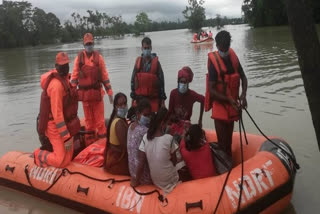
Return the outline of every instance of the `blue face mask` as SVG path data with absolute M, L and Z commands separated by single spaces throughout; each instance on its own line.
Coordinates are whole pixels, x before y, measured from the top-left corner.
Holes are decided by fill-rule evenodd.
M 224 58 L 228 56 L 229 56 L 229 50 L 225 52 L 223 52 L 219 50 L 218 51 L 218 52 L 220 56 L 220 57 Z
M 126 107 L 124 108 L 118 108 L 117 111 L 117 116 L 121 118 L 125 118 L 128 111 L 128 108 Z
M 139 122 L 139 124 L 144 126 L 148 126 L 150 122 L 150 118 L 143 115 L 141 115 Z
M 94 45 L 86 45 L 84 46 L 87 53 L 92 53 L 93 51 Z
M 146 57 L 150 57 L 151 55 L 151 49 L 143 49 L 143 56 Z
M 186 83 L 178 83 L 178 91 L 182 94 L 186 93 L 188 90 L 188 84 Z

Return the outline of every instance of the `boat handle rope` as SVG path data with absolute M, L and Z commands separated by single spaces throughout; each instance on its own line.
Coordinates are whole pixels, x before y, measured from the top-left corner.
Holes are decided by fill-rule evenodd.
M 92 177 L 80 172 L 73 172 L 66 168 L 63 168 L 61 173 L 60 174 L 49 187 L 44 190 L 42 190 L 40 191 L 46 192 L 50 190 L 58 181 L 62 176 L 66 176 L 67 173 L 71 174 L 69 175 L 73 175 L 77 174 L 86 177 L 86 178 L 100 182 L 106 182 L 111 181 L 111 183 L 107 187 L 111 189 L 113 184 L 118 183 L 120 183 L 130 181 L 130 179 L 127 179 L 117 180 L 113 178 L 104 179 L 100 179 Z M 135 187 L 132 187 L 135 192 L 139 195 L 145 196 L 146 195 L 150 195 L 157 192 L 159 201 L 166 204 L 163 206 L 167 206 L 168 202 L 167 198 L 164 197 L 158 190 L 154 190 L 149 192 L 144 192 L 144 193 L 137 191 Z M 35 188 L 31 182 L 29 175 L 29 166 L 28 163 L 25 167 L 25 174 L 28 182 L 31 187 Z
M 277 144 L 264 134 L 252 117 L 246 108 L 244 108 L 244 109 L 253 123 L 260 133 L 262 135 L 270 142 L 279 149 L 287 155 L 292 161 L 295 168 L 295 169 L 299 170 L 300 169 L 300 165 L 298 164 L 296 160 L 292 155 L 293 154 L 291 154 L 283 148 Z
M 260 133 L 262 135 L 270 142 L 275 146 L 282 151 L 291 159 L 294 166 L 296 170 L 299 170 L 300 168 L 299 164 L 297 163 L 295 158 L 288 152 L 283 148 L 277 144 L 264 134 L 255 121 L 248 111 L 247 109 L 242 107 L 241 103 L 240 102 L 240 107 L 239 114 L 240 118 L 239 119 L 239 131 L 240 135 L 241 163 L 241 181 L 239 186 L 240 190 L 240 192 L 238 204 L 237 213 L 240 211 L 241 201 L 243 189 L 243 175 L 244 171 L 243 152 L 242 133 L 243 128 L 243 132 L 246 143 L 248 146 L 248 140 L 246 134 L 246 132 L 242 117 L 242 109 L 244 109 L 251 120 Z M 224 189 L 227 183 L 230 174 L 232 170 L 232 168 L 228 173 L 224 182 L 222 189 L 220 193 L 219 199 L 215 209 L 213 213 L 215 214 L 216 213 L 222 198 L 224 191 Z
M 240 141 L 241 159 L 241 181 L 239 187 L 240 189 L 239 198 L 237 210 L 236 214 L 237 213 L 240 211 L 240 204 L 242 196 L 243 184 L 243 174 L 244 170 L 243 157 L 243 152 L 242 133 L 242 129 L 243 129 L 246 145 L 248 145 L 248 140 L 246 134 L 246 132 L 242 118 L 242 110 L 239 110 L 239 125 Z M 221 190 L 219 198 L 215 209 L 213 213 L 216 214 L 217 211 L 220 203 L 221 202 L 225 187 L 229 178 L 230 173 L 231 175 L 232 168 L 231 168 L 227 175 Z
M 64 172 L 62 171 L 58 177 L 53 182 L 49 187 L 43 190 L 41 190 L 39 191 L 45 192 L 49 191 L 58 181 L 62 176 Z M 31 187 L 35 188 L 31 182 L 29 175 L 29 166 L 28 163 L 25 167 L 25 174 L 28 182 Z
M 168 199 L 165 197 L 156 189 L 152 191 L 148 192 L 142 192 L 136 191 L 138 190 L 134 187 L 132 187 L 136 194 L 137 193 L 139 195 L 143 196 L 150 195 L 154 193 L 157 193 L 158 195 L 158 200 L 162 202 L 164 207 L 168 205 Z
M 119 183 L 123 182 L 130 181 L 130 179 L 117 180 L 113 178 L 105 179 L 100 179 L 92 177 L 80 172 L 75 172 L 68 170 L 70 169 L 64 168 L 63 168 L 61 173 L 59 175 L 53 182 L 49 187 L 44 190 L 39 190 L 43 192 L 48 192 L 59 180 L 62 176 L 66 176 L 68 172 L 71 175 L 77 174 L 88 178 L 97 181 L 102 182 L 106 182 L 111 181 L 111 182 L 108 187 L 111 188 L 111 184 L 112 185 L 115 183 Z M 29 167 L 28 163 L 25 167 L 25 174 L 28 182 L 31 187 L 35 188 L 32 183 L 30 179 L 29 172 Z

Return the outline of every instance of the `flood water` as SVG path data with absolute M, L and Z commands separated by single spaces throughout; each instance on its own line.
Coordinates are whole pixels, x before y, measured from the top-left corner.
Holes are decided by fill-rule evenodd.
M 276 27 L 252 29 L 246 25 L 224 27 L 232 34 L 232 47 L 238 55 L 247 76 L 249 85 L 247 94 L 248 102 L 248 110 L 265 134 L 284 138 L 292 147 L 302 169 L 297 173 L 293 198 L 291 204 L 283 213 L 289 214 L 299 213 L 317 213 L 320 208 L 319 198 L 320 186 L 318 182 L 320 175 L 320 154 L 318 149 L 314 130 L 304 88 L 290 31 L 288 27 Z M 39 84 L 40 75 L 54 67 L 56 52 L 65 50 L 73 60 L 82 47 L 81 42 L 77 43 L 6 50 L 0 50 L 0 110 L 1 114 L 0 125 L 0 156 L 11 150 L 32 151 L 39 146 L 35 125 L 36 117 L 38 113 L 41 90 Z M 187 30 L 176 30 L 146 33 L 153 41 L 153 52 L 157 53 L 164 72 L 166 91 L 168 98 L 171 90 L 177 86 L 177 71 L 184 66 L 190 66 L 195 74 L 193 82 L 190 84 L 190 88 L 204 95 L 205 87 L 205 77 L 208 51 L 217 50 L 214 44 L 194 45 L 190 43 L 193 34 Z M 95 47 L 101 52 L 104 57 L 114 92 L 123 92 L 130 96 L 130 79 L 136 57 L 141 53 L 140 46 L 142 37 L 135 37 L 127 36 L 122 39 L 104 39 L 97 41 Z M 56 213 L 78 213 L 71 210 L 0 186 L 0 213 L 18 214 L 23 213 L 33 214 Z M 250 121 L 248 117 L 243 117 L 247 132 L 259 134 L 257 130 Z M 207 128 L 215 128 L 209 113 L 204 113 L 203 126 Z M 107 99 L 105 99 L 105 116 L 109 117 L 112 108 Z M 195 105 L 192 121 L 197 123 L 199 112 L 199 105 Z M 211 29 L 215 36 L 217 29 Z M 82 108 L 79 115 L 83 115 Z

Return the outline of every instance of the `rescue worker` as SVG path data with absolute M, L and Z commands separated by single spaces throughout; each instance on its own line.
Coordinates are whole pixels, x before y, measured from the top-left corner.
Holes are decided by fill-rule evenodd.
M 85 141 L 87 146 L 91 144 L 98 138 L 106 138 L 106 129 L 104 115 L 104 106 L 103 97 L 105 93 L 101 85 L 103 85 L 109 97 L 110 104 L 113 104 L 113 93 L 110 82 L 108 73 L 105 64 L 103 57 L 98 53 L 100 52 L 94 50 L 94 39 L 92 33 L 86 33 L 83 39 L 83 43 L 85 50 L 81 51 L 75 59 L 74 64 L 73 72 L 71 78 L 71 83 L 74 87 L 78 85 L 78 91 L 79 101 L 82 101 L 85 118 L 85 123 L 86 131 L 92 134 L 86 134 Z M 97 136 L 95 135 L 97 130 Z
M 247 90 L 247 79 L 242 67 L 236 54 L 230 47 L 231 37 L 230 33 L 226 31 L 221 31 L 215 36 L 216 45 L 218 50 L 214 52 L 210 52 L 208 55 L 208 71 L 205 101 L 205 110 L 207 111 L 212 108 L 212 117 L 214 120 L 218 141 L 221 148 L 231 157 L 232 136 L 234 127 L 234 121 L 240 120 L 239 119 L 240 108 L 246 108 L 247 106 L 246 94 Z M 242 92 L 239 98 L 240 80 L 241 79 Z
M 193 41 L 197 41 L 197 33 L 194 33 L 193 37 Z
M 213 37 L 211 36 L 213 36 L 211 31 L 209 31 L 208 37 L 211 38 Z
M 56 68 L 46 73 L 41 76 L 41 86 L 43 90 L 41 97 L 40 108 L 37 124 L 37 129 L 42 146 L 38 149 L 34 151 L 35 164 L 41 167 L 52 166 L 60 168 L 67 166 L 71 161 L 73 154 L 73 137 L 80 131 L 80 122 L 78 116 L 77 117 L 78 103 L 76 89 L 71 87 L 69 80 L 69 59 L 67 53 L 61 52 L 56 55 Z
M 155 53 L 151 53 L 152 49 L 151 38 L 146 37 L 141 41 L 142 47 L 141 46 L 142 55 L 136 59 L 135 65 L 133 71 L 131 81 L 131 93 L 132 103 L 134 107 L 136 102 L 136 101 L 144 97 L 149 99 L 152 107 L 152 112 L 157 112 L 160 106 L 165 106 L 165 102 L 166 98 L 164 82 L 164 77 L 161 65 L 156 54 Z

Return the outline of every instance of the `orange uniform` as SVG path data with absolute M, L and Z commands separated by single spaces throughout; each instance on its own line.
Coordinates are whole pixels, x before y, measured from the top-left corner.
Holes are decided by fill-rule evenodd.
M 99 54 L 98 58 L 98 62 L 96 64 L 94 57 L 95 53 L 98 54 L 97 52 L 93 52 L 89 58 L 86 52 L 87 51 L 83 51 L 83 61 L 82 63 L 86 66 L 94 67 L 98 67 L 100 75 L 101 75 L 99 85 L 101 92 L 101 99 L 99 100 L 87 101 L 83 101 L 83 106 L 85 117 L 86 126 L 86 130 L 91 131 L 97 131 L 98 135 L 98 138 L 102 138 L 106 137 L 106 131 L 104 115 L 104 106 L 103 97 L 105 93 L 101 85 L 102 83 L 109 96 L 113 96 L 113 92 L 111 88 L 109 77 L 105 64 L 103 57 Z M 78 85 L 81 75 L 79 74 L 80 70 L 80 60 L 78 55 L 75 59 L 74 63 L 73 72 L 71 78 L 71 84 L 74 86 Z M 88 145 L 92 143 L 95 139 L 95 135 L 87 135 L 86 138 L 86 144 Z
M 71 136 L 67 127 L 64 115 L 64 105 L 63 101 L 67 93 L 64 86 L 61 81 L 56 78 L 53 78 L 48 85 L 46 92 L 50 98 L 51 112 L 51 120 L 48 121 L 47 128 L 45 134 L 49 139 L 53 149 L 53 153 L 46 150 L 37 149 L 34 153 L 35 159 L 35 163 L 39 166 L 44 167 L 48 166 L 52 166 L 60 168 L 67 166 L 71 161 L 73 153 L 73 146 L 71 143 L 69 149 L 65 149 L 65 143 L 69 141 L 74 136 Z M 41 76 L 41 85 L 44 89 L 48 78 L 52 72 L 58 73 L 55 69 Z M 73 123 L 80 128 L 80 123 L 78 120 L 79 124 Z M 69 78 L 65 77 L 66 83 L 69 84 L 67 79 Z

